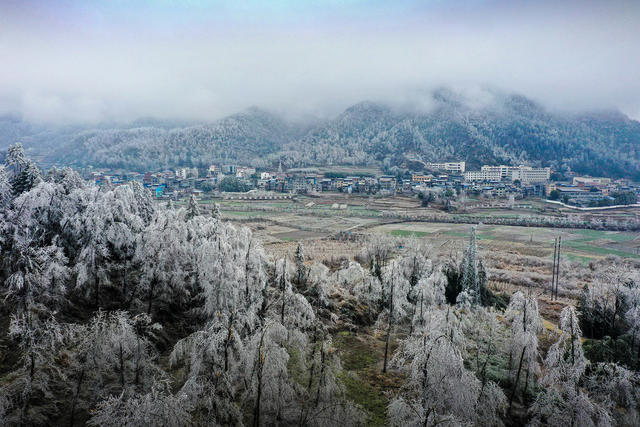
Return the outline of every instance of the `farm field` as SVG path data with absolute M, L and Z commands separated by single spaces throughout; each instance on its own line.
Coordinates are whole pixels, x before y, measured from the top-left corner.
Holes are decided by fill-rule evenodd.
M 592 230 L 583 230 L 548 228 L 538 228 L 507 226 L 479 225 L 477 229 L 479 244 L 487 249 L 511 249 L 524 255 L 540 255 L 546 253 L 553 254 L 553 244 L 555 237 L 561 237 L 563 244 L 563 253 L 571 258 L 584 262 L 590 259 L 597 259 L 612 255 L 624 257 L 640 258 L 638 251 L 640 247 L 640 234 L 633 232 L 623 232 Z M 386 232 L 398 236 L 408 236 L 412 235 L 429 240 L 433 243 L 443 243 L 448 240 L 466 239 L 471 225 L 465 224 L 402 223 L 381 225 L 370 230 Z
M 283 242 L 334 237 L 341 232 L 347 234 L 383 232 L 393 236 L 402 237 L 414 236 L 428 241 L 435 246 L 449 249 L 461 246 L 467 239 L 472 225 L 466 224 L 412 222 L 395 221 L 368 214 L 377 211 L 358 205 L 349 205 L 345 210 L 334 210 L 324 204 L 317 207 L 324 215 L 313 216 L 313 212 L 286 211 L 270 212 L 258 210 L 246 211 L 235 203 L 221 203 L 221 209 L 224 216 L 232 221 L 240 221 L 251 228 L 267 243 L 273 244 Z M 488 225 L 479 224 L 478 229 L 478 238 L 482 247 L 487 250 L 511 252 L 527 256 L 551 257 L 553 252 L 553 242 L 556 237 L 562 237 L 563 253 L 570 260 L 584 264 L 611 255 L 640 259 L 640 234 L 633 232 Z M 358 212 L 367 212 L 359 217 Z

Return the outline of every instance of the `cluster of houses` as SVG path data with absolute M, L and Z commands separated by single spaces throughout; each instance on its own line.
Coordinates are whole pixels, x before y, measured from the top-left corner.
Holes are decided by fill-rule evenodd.
M 549 168 L 534 168 L 527 166 L 485 165 L 478 171 L 467 171 L 465 162 L 447 162 L 442 163 L 424 163 L 424 171 L 398 177 L 390 175 L 372 176 L 363 174 L 350 176 L 337 173 L 319 173 L 313 170 L 295 169 L 284 172 L 281 166 L 275 171 L 258 171 L 252 167 L 233 165 L 211 165 L 208 169 L 180 168 L 171 171 L 139 173 L 133 172 L 114 172 L 106 170 L 87 170 L 84 174 L 98 184 L 119 185 L 133 180 L 142 182 L 144 186 L 152 190 L 157 198 L 178 198 L 193 194 L 199 195 L 220 190 L 223 179 L 237 180 L 243 189 L 288 193 L 341 192 L 388 195 L 420 193 L 434 187 L 457 189 L 486 197 L 497 198 L 539 196 L 549 195 L 554 189 L 562 200 L 590 201 L 609 196 L 612 192 L 624 189 L 639 191 L 626 181 L 613 182 L 606 178 L 574 177 L 571 183 L 550 183 L 551 172 Z
M 602 206 L 614 204 L 628 204 L 629 200 L 618 200 L 621 194 L 635 194 L 637 199 L 640 194 L 640 186 L 635 185 L 627 180 L 621 179 L 613 181 L 609 178 L 599 177 L 584 177 L 574 176 L 570 182 L 550 182 L 546 188 L 546 194 L 557 200 L 574 205 L 581 206 Z

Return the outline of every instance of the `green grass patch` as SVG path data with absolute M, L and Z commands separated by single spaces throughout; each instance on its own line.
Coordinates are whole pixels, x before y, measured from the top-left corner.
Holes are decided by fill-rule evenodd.
M 224 210 L 223 208 L 222 213 L 225 215 L 233 216 L 254 217 L 261 217 L 266 215 L 270 213 L 266 212 L 256 211 L 244 211 Z
M 605 256 L 610 255 L 616 255 L 621 257 L 625 257 L 640 258 L 640 255 L 625 251 L 603 247 L 594 246 L 587 243 L 583 241 L 577 240 L 579 241 L 574 240 L 572 241 L 566 241 L 562 244 L 570 248 L 584 252 Z
M 573 240 L 576 241 L 585 241 L 599 240 L 603 239 L 610 240 L 616 242 L 625 242 L 633 240 L 638 236 L 630 233 L 628 234 L 620 232 L 610 232 L 598 230 L 576 230 L 571 233 L 582 236 L 585 238 Z
M 469 232 L 465 232 L 453 231 L 449 230 L 451 231 L 446 231 L 444 234 L 448 236 L 457 237 L 469 237 Z
M 480 240 L 493 240 L 497 239 L 497 236 L 494 235 L 489 233 L 480 233 L 477 235 L 477 239 Z
M 521 216 L 521 213 L 508 213 L 486 212 L 479 212 L 477 213 L 463 213 L 458 215 L 462 217 L 476 217 L 497 218 L 516 218 Z
M 429 232 L 415 231 L 397 229 L 395 230 L 391 230 L 390 233 L 391 235 L 399 237 L 422 237 L 426 236 L 430 234 Z
M 585 256 L 568 253 L 566 256 L 570 261 L 579 263 L 583 265 L 588 265 L 593 259 L 593 258 Z
M 347 370 L 360 371 L 372 366 L 380 359 L 380 355 L 372 348 L 360 340 L 353 334 L 348 331 L 343 331 L 334 337 L 334 344 L 341 354 L 342 367 Z
M 345 387 L 346 398 L 359 405 L 367 412 L 367 419 L 365 425 L 372 426 L 382 426 L 386 424 L 386 414 L 387 400 L 384 394 L 359 378 L 357 375 L 342 371 L 338 377 Z

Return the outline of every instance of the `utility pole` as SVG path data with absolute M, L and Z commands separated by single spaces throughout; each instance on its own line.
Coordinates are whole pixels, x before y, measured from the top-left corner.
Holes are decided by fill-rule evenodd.
M 555 275 L 556 265 L 557 245 L 557 238 L 555 238 L 554 241 L 554 247 L 553 262 L 552 273 L 551 294 L 551 300 L 553 301 L 554 297 L 555 287 Z
M 554 241 L 554 255 L 552 277 L 552 282 L 551 286 L 552 290 L 552 300 L 558 300 L 559 275 L 560 264 L 561 246 L 561 237 L 557 237 Z
M 558 298 L 559 276 L 560 268 L 561 243 L 561 236 L 559 236 L 558 239 L 558 245 L 557 256 L 556 269 L 555 290 L 555 295 L 556 301 Z

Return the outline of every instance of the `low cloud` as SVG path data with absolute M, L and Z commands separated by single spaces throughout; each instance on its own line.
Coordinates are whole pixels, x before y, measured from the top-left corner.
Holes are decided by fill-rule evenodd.
M 0 56 L 6 60 L 0 70 L 0 112 L 17 112 L 34 121 L 69 122 L 124 121 L 147 117 L 210 121 L 255 105 L 295 116 L 332 115 L 354 103 L 367 99 L 426 109 L 430 106 L 426 91 L 444 85 L 460 88 L 478 103 L 489 102 L 488 95 L 476 87 L 495 87 L 532 97 L 551 108 L 570 109 L 617 108 L 637 119 L 640 115 L 640 56 L 636 55 L 640 39 L 640 4 L 636 2 L 513 2 L 491 1 L 461 2 L 329 2 L 305 7 L 283 1 L 274 9 L 249 1 L 230 7 L 221 2 L 194 2 L 187 6 L 170 3 L 136 2 L 130 9 L 121 2 L 92 3 L 68 1 L 55 8 L 38 3 L 8 2 L 0 8 Z

